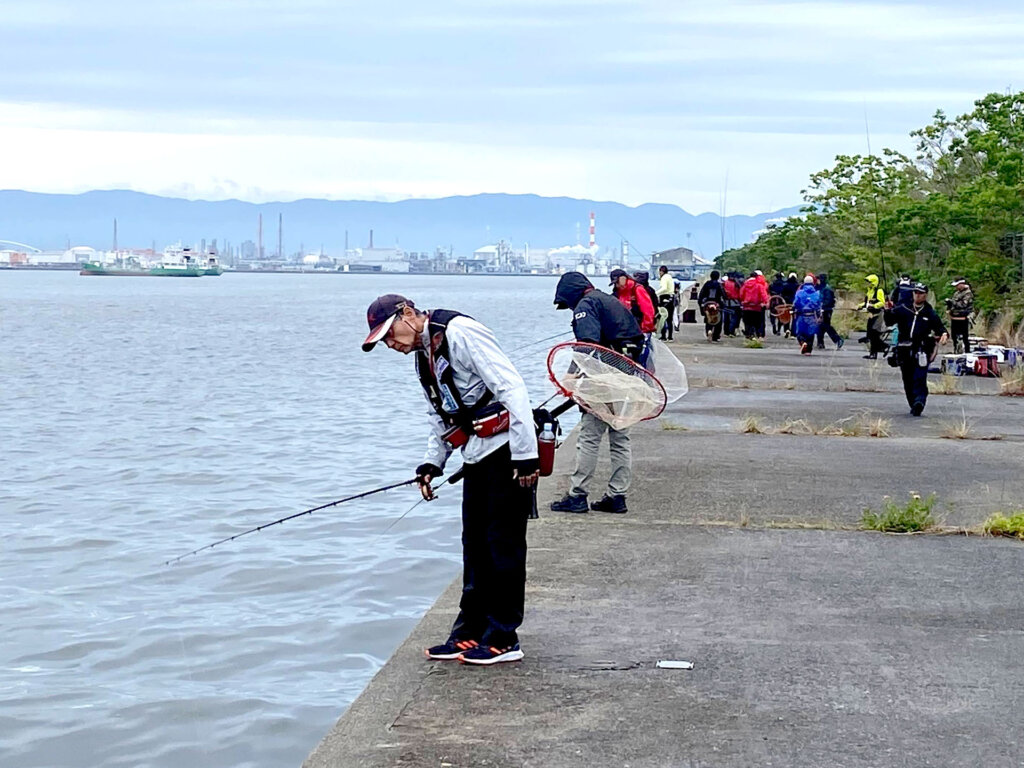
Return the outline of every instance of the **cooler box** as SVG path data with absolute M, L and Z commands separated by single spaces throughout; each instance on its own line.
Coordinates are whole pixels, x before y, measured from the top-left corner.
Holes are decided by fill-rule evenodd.
M 943 373 L 955 376 L 962 376 L 966 374 L 968 369 L 967 361 L 965 355 L 947 354 L 942 356 L 939 370 Z
M 997 356 L 993 354 L 979 354 L 974 365 L 974 374 L 980 376 L 999 376 L 999 369 Z

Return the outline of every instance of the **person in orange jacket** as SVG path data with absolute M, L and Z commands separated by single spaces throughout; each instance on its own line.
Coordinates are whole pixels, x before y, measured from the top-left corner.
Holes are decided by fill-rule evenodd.
M 762 277 L 753 272 L 740 288 L 740 299 L 744 328 L 744 336 L 749 339 L 756 337 L 764 337 L 764 310 L 768 303 L 768 295 L 767 286 Z

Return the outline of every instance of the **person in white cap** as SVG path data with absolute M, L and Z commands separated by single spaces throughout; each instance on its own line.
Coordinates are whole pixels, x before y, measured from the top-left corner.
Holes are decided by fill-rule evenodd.
M 428 658 L 486 665 L 523 659 L 517 631 L 523 620 L 526 567 L 526 526 L 533 507 L 533 488 L 539 474 L 538 445 L 527 386 L 488 328 L 468 316 L 449 310 L 418 311 L 412 301 L 395 293 L 381 296 L 369 305 L 367 319 L 370 331 L 361 348 L 368 353 L 379 341 L 397 352 L 416 355 L 416 370 L 429 406 L 431 428 L 424 462 L 415 470 L 424 499 L 434 499 L 431 482 L 442 475 L 445 464 L 455 447 L 461 447 L 463 458 L 463 588 L 459 612 L 446 642 L 426 649 Z

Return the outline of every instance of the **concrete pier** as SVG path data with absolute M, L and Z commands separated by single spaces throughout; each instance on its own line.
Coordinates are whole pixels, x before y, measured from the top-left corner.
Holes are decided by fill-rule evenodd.
M 444 639 L 457 608 L 459 583 L 450 587 L 306 761 L 307 768 L 334 766 L 644 766 L 845 766 L 1024 766 L 1019 733 L 1024 694 L 1024 544 L 966 533 L 993 512 L 1024 508 L 1024 400 L 996 396 L 997 382 L 962 379 L 967 395 L 932 395 L 923 418 L 909 417 L 896 370 L 861 359 L 857 345 L 801 358 L 794 342 L 769 336 L 765 349 L 745 349 L 740 339 L 709 346 L 695 328 L 686 328 L 672 348 L 688 368 L 692 391 L 657 420 L 633 429 L 634 482 L 627 515 L 542 513 L 531 525 L 526 619 L 521 632 L 525 661 L 486 669 L 424 659 L 421 648 Z M 902 500 L 911 491 L 935 495 L 944 534 L 894 535 L 856 530 L 865 507 L 880 508 L 885 495 Z M 555 476 L 542 485 L 543 502 L 563 493 L 573 457 L 571 441 L 560 450 Z M 829 435 L 828 425 L 853 423 L 878 427 L 873 438 L 864 426 Z M 691 660 L 693 670 L 656 668 L 659 660 Z M 764 434 L 740 432 L 752 420 Z

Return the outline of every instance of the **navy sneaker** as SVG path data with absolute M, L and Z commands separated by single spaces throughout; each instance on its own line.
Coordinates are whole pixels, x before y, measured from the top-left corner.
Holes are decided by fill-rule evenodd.
M 498 648 L 490 646 L 478 646 L 461 654 L 458 658 L 461 663 L 479 665 L 491 665 L 499 663 L 519 661 L 525 657 L 518 643 L 505 648 Z
M 588 512 L 588 504 L 586 495 L 577 495 L 567 494 L 563 498 L 550 504 L 551 511 L 577 513 L 584 513 Z
M 479 643 L 474 640 L 452 640 L 450 639 L 443 644 L 433 646 L 425 650 L 425 653 L 428 658 L 438 660 L 454 660 L 459 658 L 463 653 L 474 649 L 478 647 Z
M 924 403 L 917 401 L 911 407 L 911 414 L 916 417 L 921 416 L 924 409 Z
M 592 504 L 590 508 L 595 511 L 601 511 L 611 513 L 623 514 L 627 512 L 625 496 L 621 494 L 617 494 L 613 495 L 605 494 L 602 499 Z
M 843 347 L 845 342 L 844 339 L 840 338 L 837 343 L 836 346 L 836 350 L 841 350 Z

